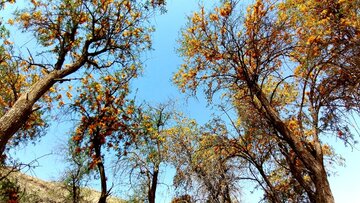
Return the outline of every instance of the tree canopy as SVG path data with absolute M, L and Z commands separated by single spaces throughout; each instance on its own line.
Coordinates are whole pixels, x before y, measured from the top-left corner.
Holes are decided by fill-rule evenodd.
M 298 183 L 306 194 L 306 198 L 313 202 L 334 202 L 327 177 L 323 158 L 331 154 L 329 146 L 321 142 L 321 136 L 327 133 L 331 133 L 342 138 L 347 142 L 351 141 L 352 136 L 346 121 L 342 118 L 346 112 L 354 111 L 358 113 L 359 83 L 358 65 L 359 21 L 357 1 L 330 1 L 326 3 L 311 1 L 290 1 L 276 2 L 259 0 L 247 8 L 245 17 L 239 15 L 238 1 L 224 1 L 222 5 L 208 12 L 203 8 L 191 16 L 186 29 L 182 33 L 180 52 L 185 62 L 174 76 L 175 83 L 184 91 L 195 93 L 199 88 L 203 88 L 210 101 L 216 92 L 221 92 L 231 101 L 239 116 L 257 114 L 256 121 L 241 119 L 238 134 L 250 133 L 249 140 L 260 133 L 262 138 L 268 137 L 265 142 L 275 139 L 277 150 L 282 156 L 286 168 L 295 182 L 287 186 L 295 188 Z M 274 197 L 276 202 L 283 200 Z M 259 128 L 263 120 L 265 125 Z M 244 113 L 243 105 L 247 108 Z
M 83 175 L 93 172 L 100 181 L 101 189 L 100 203 L 105 203 L 113 188 L 108 182 L 109 162 L 117 162 L 130 181 L 135 177 L 138 181 L 129 187 L 142 190 L 133 197 L 139 201 L 155 202 L 163 171 L 175 170 L 172 188 L 175 192 L 174 202 L 210 202 L 227 203 L 240 201 L 241 190 L 250 182 L 263 191 L 263 202 L 301 202 L 332 203 L 334 199 L 328 178 L 329 170 L 326 160 L 333 160 L 338 156 L 336 148 L 328 143 L 326 138 L 334 137 L 353 147 L 356 142 L 351 115 L 359 116 L 360 108 L 360 29 L 360 0 L 255 0 L 245 6 L 241 0 L 221 0 L 212 7 L 199 6 L 198 10 L 188 17 L 186 25 L 180 31 L 178 52 L 183 62 L 173 75 L 172 80 L 182 93 L 192 96 L 199 96 L 198 92 L 203 91 L 208 102 L 215 110 L 213 116 L 204 124 L 186 116 L 173 105 L 160 105 L 137 100 L 132 84 L 142 73 L 144 62 L 143 53 L 152 49 L 151 37 L 154 30 L 151 20 L 153 16 L 166 11 L 166 2 L 158 0 L 50 0 L 12 1 L 2 0 L 0 4 L 2 10 L 19 4 L 27 5 L 15 11 L 13 16 L 0 24 L 0 153 L 2 165 L 7 165 L 8 150 L 46 135 L 49 126 L 54 122 L 50 116 L 55 109 L 65 116 L 72 116 L 72 130 L 68 132 L 70 160 L 75 164 L 71 170 L 80 176 L 73 177 L 73 185 L 66 183 L 73 191 L 73 202 L 80 198 L 79 189 Z M 19 48 L 16 39 L 9 36 L 16 29 L 26 36 L 32 36 L 35 49 L 25 44 Z M 125 182 L 123 175 L 115 177 Z M 0 173 L 0 182 L 6 176 Z

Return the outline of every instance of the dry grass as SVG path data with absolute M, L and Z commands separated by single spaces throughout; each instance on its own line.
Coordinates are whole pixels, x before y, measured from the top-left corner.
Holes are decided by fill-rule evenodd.
M 69 197 L 69 193 L 64 187 L 64 185 L 59 182 L 52 182 L 44 181 L 40 179 L 18 172 L 12 172 L 8 177 L 9 180 L 17 182 L 17 184 L 20 188 L 22 196 L 20 196 L 20 202 L 29 203 L 65 203 L 72 202 L 66 197 Z M 82 191 L 83 200 L 79 203 L 97 203 L 98 199 L 100 196 L 100 192 L 87 188 L 83 188 Z M 112 197 L 108 197 L 108 203 L 125 203 L 125 201 Z M 4 169 L 0 171 L 0 174 L 5 174 Z

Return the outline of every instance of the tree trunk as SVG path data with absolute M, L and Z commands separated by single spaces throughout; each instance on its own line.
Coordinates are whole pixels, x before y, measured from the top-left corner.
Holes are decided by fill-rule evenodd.
M 157 190 L 158 178 L 159 171 L 158 167 L 155 167 L 152 177 L 151 185 L 148 192 L 148 197 L 149 203 L 155 203 L 156 191 Z
M 317 181 L 316 190 L 316 203 L 320 202 L 321 203 L 333 203 L 335 202 L 330 187 L 327 177 L 321 179 L 323 180 L 318 182 Z
M 106 203 L 106 200 L 108 195 L 107 186 L 107 180 L 105 172 L 105 170 L 101 155 L 101 146 L 98 142 L 94 142 L 95 148 L 95 152 L 97 163 L 97 165 L 99 172 L 101 184 L 101 194 L 98 203 Z
M 72 183 L 72 197 L 73 203 L 79 202 L 78 201 L 78 197 L 77 199 L 78 195 L 78 188 L 76 184 L 76 182 L 73 178 Z
M 323 162 L 316 162 L 318 163 L 314 163 L 314 164 L 318 170 L 317 169 L 314 173 L 314 182 L 316 191 L 315 192 L 315 203 L 333 203 L 335 202 L 333 197 L 329 182 L 328 183 L 327 174 L 324 167 Z
M 6 145 L 12 137 L 22 126 L 27 120 L 30 115 L 33 111 L 33 105 L 56 83 L 56 79 L 61 79 L 76 71 L 85 64 L 87 58 L 83 57 L 73 64 L 73 65 L 61 70 L 55 70 L 44 76 L 44 77 L 34 84 L 31 87 L 28 91 L 21 94 L 21 95 L 14 104 L 0 119 L 0 158 L 4 158 L 4 152 L 6 148 Z
M 248 86 L 253 93 L 260 102 L 261 104 L 261 109 L 259 109 L 260 113 L 264 114 L 268 120 L 277 131 L 281 134 L 283 138 L 307 168 L 312 176 L 312 180 L 315 186 L 315 195 L 316 203 L 333 203 L 334 201 L 330 186 L 327 179 L 327 175 L 323 163 L 323 156 L 319 147 L 320 143 L 315 143 L 315 154 L 312 153 L 307 149 L 299 138 L 291 132 L 287 125 L 281 120 L 278 114 L 272 107 L 264 94 L 259 86 L 255 83 L 249 80 L 247 82 Z
M 224 200 L 223 199 L 224 203 L 231 203 L 232 201 L 231 200 L 230 189 L 228 184 L 226 183 L 224 194 L 224 198 L 223 196 Z
M 106 180 L 107 182 L 106 178 L 104 166 L 102 162 L 103 161 L 99 161 L 97 165 L 99 170 L 100 177 L 101 183 L 101 193 L 98 203 L 106 203 L 106 201 L 108 194 Z
M 6 145 L 9 140 L 22 126 L 26 122 L 32 111 L 33 106 L 45 92 L 49 90 L 51 86 L 55 83 L 54 79 L 57 78 L 57 72 L 54 72 L 45 76 L 44 78 L 33 85 L 31 89 L 27 92 L 22 94 L 14 104 L 9 111 L 6 112 L 0 119 L 0 155 L 4 155 L 4 152 L 6 148 Z

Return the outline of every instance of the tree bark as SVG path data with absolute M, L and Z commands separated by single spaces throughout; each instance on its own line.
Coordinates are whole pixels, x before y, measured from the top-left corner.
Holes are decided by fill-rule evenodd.
M 232 201 L 231 202 L 231 197 L 229 185 L 227 179 L 224 174 L 224 172 L 221 172 L 221 175 L 222 181 L 225 181 L 225 186 L 224 186 L 225 188 L 222 195 L 223 195 L 223 203 L 231 203 Z
M 315 153 L 313 154 L 307 149 L 305 147 L 299 138 L 293 134 L 284 122 L 280 118 L 278 114 L 272 107 L 264 94 L 258 85 L 252 81 L 248 80 L 247 83 L 251 91 L 261 103 L 261 113 L 265 115 L 274 128 L 281 134 L 283 138 L 289 145 L 306 167 L 310 171 L 312 180 L 315 186 L 315 203 L 334 203 L 334 199 L 331 190 L 330 186 L 327 179 L 327 174 L 324 167 L 323 162 L 323 156 L 319 147 L 315 147 Z
M 97 164 L 100 176 L 101 184 L 101 193 L 98 203 L 106 203 L 106 200 L 108 195 L 107 186 L 106 181 L 107 183 L 105 172 L 104 166 L 102 162 L 103 161 L 99 161 Z
M 4 152 L 6 148 L 6 145 L 12 137 L 22 126 L 27 120 L 33 111 L 33 106 L 53 85 L 57 82 L 56 79 L 61 79 L 76 71 L 85 64 L 87 58 L 83 57 L 73 64 L 73 65 L 61 70 L 55 70 L 44 76 L 44 77 L 34 84 L 31 87 L 27 92 L 21 94 L 21 95 L 14 104 L 0 119 L 0 157 L 4 159 Z
M 316 173 L 315 189 L 316 188 L 315 194 L 316 198 L 314 202 L 319 203 L 333 203 L 335 202 L 333 197 L 329 182 L 328 181 L 326 172 L 324 167 L 322 165 L 321 170 Z
M 80 198 L 78 197 L 80 196 L 79 193 L 79 187 L 77 185 L 75 180 L 73 178 L 72 183 L 72 197 L 73 203 L 75 203 L 79 202 Z
M 98 129 L 95 136 L 93 140 L 94 149 L 97 163 L 96 162 L 99 171 L 101 186 L 101 194 L 98 203 L 106 203 L 107 195 L 108 197 L 107 184 L 107 180 L 105 172 L 104 163 L 103 165 L 101 150 L 101 146 L 99 138 L 99 129 Z
M 148 192 L 148 197 L 149 203 L 155 203 L 156 192 L 157 188 L 158 180 L 159 171 L 158 167 L 155 167 L 152 177 L 151 185 Z

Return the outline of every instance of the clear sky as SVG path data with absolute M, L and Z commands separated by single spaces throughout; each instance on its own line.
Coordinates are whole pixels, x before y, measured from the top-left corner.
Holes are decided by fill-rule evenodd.
M 198 8 L 198 4 L 196 0 L 169 0 L 167 7 L 168 12 L 160 16 L 154 17 L 152 20 L 156 29 L 153 40 L 153 47 L 155 50 L 146 54 L 145 67 L 143 77 L 139 78 L 133 83 L 133 87 L 137 89 L 137 99 L 144 100 L 150 103 L 166 102 L 169 98 L 177 100 L 182 111 L 188 116 L 197 119 L 201 124 L 208 120 L 211 111 L 205 107 L 206 102 L 203 96 L 199 94 L 198 99 L 190 99 L 186 102 L 185 95 L 181 94 L 175 86 L 171 82 L 172 74 L 175 72 L 181 61 L 176 52 L 178 45 L 176 41 L 179 37 L 180 28 L 185 26 L 186 20 L 186 16 Z M 360 182 L 360 160 L 359 162 L 360 153 L 357 149 L 353 151 L 334 139 L 330 141 L 334 143 L 337 152 L 343 155 L 346 160 L 346 167 L 337 166 L 333 170 L 337 174 L 330 177 L 330 182 L 336 201 L 340 203 L 355 203 L 359 202 Z M 47 135 L 43 137 L 35 146 L 31 145 L 14 151 L 17 157 L 22 161 L 27 162 L 46 154 L 51 153 L 58 153 L 61 143 L 65 143 L 67 138 L 70 126 L 67 122 L 59 123 L 54 122 Z M 39 159 L 40 166 L 34 169 L 32 174 L 42 179 L 49 180 L 55 180 L 62 169 L 61 157 L 57 155 L 50 155 L 43 158 Z M 244 185 L 243 190 L 244 195 L 243 200 L 248 203 L 257 202 L 256 195 L 250 195 L 248 189 Z M 162 198 L 158 199 L 157 203 L 165 203 L 170 201 L 167 191 L 161 190 L 158 195 Z M 169 174 L 162 181 L 169 182 Z M 206 3 L 211 5 L 217 1 L 206 1 Z

